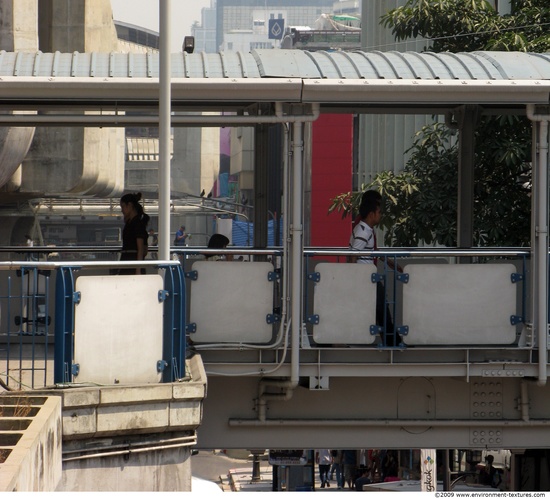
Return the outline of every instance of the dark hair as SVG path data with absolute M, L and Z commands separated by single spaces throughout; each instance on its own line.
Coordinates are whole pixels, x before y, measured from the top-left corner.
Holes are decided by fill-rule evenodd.
M 122 196 L 119 203 L 132 204 L 134 207 L 138 215 L 143 222 L 146 227 L 150 219 L 150 218 L 144 211 L 143 206 L 138 202 L 142 199 L 142 195 L 139 191 L 139 193 L 128 193 Z
M 212 249 L 219 249 L 223 248 L 229 244 L 229 239 L 224 235 L 219 233 L 215 233 L 210 238 L 208 243 L 207 248 Z
M 381 207 L 382 196 L 379 192 L 372 190 L 368 190 L 363 193 L 359 210 L 359 214 L 362 219 L 366 217 L 369 213 L 374 212 Z

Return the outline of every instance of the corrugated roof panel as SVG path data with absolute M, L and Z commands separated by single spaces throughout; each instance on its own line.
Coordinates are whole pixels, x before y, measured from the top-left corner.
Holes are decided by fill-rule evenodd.
M 239 55 L 246 68 L 246 71 L 248 75 L 247 77 L 261 78 L 260 69 L 257 64 L 256 59 L 252 53 L 248 53 L 240 52 Z
M 35 53 L 31 53 L 19 52 L 16 56 L 14 67 L 14 76 L 16 72 L 18 74 L 32 75 L 33 71 L 34 64 L 34 60 L 36 55 Z
M 381 77 L 377 67 L 372 60 L 368 57 L 366 52 L 358 51 L 354 51 L 351 55 L 360 73 L 361 78 L 368 79 L 377 79 Z
M 442 74 L 438 79 L 464 79 L 468 80 L 471 79 L 471 75 L 468 71 L 467 68 L 462 65 L 460 60 L 456 58 L 456 54 L 446 53 L 440 53 L 436 55 L 445 66 L 448 74 Z
M 35 69 L 36 73 L 35 76 L 40 76 L 49 73 L 53 75 L 54 71 L 54 58 L 55 54 L 51 53 L 40 53 L 40 56 L 38 58 L 38 53 L 35 62 Z
M 128 70 L 132 72 L 132 77 L 147 77 L 147 58 L 145 54 L 140 54 L 139 58 L 134 56 L 138 54 L 133 54 L 132 61 L 128 65 Z
M 466 62 L 470 68 L 476 78 L 481 79 L 503 79 L 502 75 L 499 70 L 486 59 L 483 58 L 474 53 L 462 53 L 465 57 L 475 61 L 477 64 L 472 64 L 468 61 Z
M 194 53 L 172 53 L 172 74 L 174 78 L 233 78 L 372 79 L 507 80 L 550 80 L 550 54 L 530 54 L 514 52 L 435 53 L 393 52 L 313 52 L 297 50 L 272 50 L 264 49 L 248 53 L 226 52 L 216 54 Z M 53 54 L 0 51 L 0 76 L 31 77 L 64 77 L 159 78 L 159 53 L 141 54 L 107 53 L 58 53 Z
M 74 52 L 72 62 L 71 72 L 70 76 L 75 77 L 90 77 L 91 53 L 82 53 Z
M 95 66 L 93 74 L 89 75 L 96 77 L 101 77 L 109 74 L 110 64 L 110 54 L 106 53 L 94 53 L 94 62 Z
M 209 54 L 203 53 L 205 61 L 207 61 L 208 69 L 208 76 L 210 77 L 223 78 L 228 76 L 224 74 L 224 68 L 222 63 L 222 59 L 220 54 Z
M 279 50 L 268 49 L 264 50 L 253 50 L 251 53 L 257 65 L 260 77 L 286 77 L 317 78 L 321 77 L 319 71 L 311 58 L 307 56 L 304 52 L 297 50 Z
M 343 77 L 341 69 L 334 58 L 331 52 L 321 51 L 317 51 L 311 53 L 320 72 L 320 76 L 324 78 L 334 78 L 338 79 Z
M 178 54 L 172 54 L 171 61 L 172 78 L 186 78 L 185 67 L 185 60 L 184 55 L 187 52 L 183 52 Z M 149 59 L 149 71 L 147 76 L 150 77 L 157 72 L 156 59 L 153 59 L 153 54 L 151 51 Z
M 187 77 L 192 78 L 205 78 L 209 77 L 207 68 L 204 67 L 203 57 L 196 57 L 200 54 L 189 54 L 190 55 L 186 60 L 186 69 Z
M 241 52 L 226 51 L 224 52 L 220 52 L 220 57 L 222 58 L 223 72 L 223 77 L 230 78 L 255 78 L 259 77 L 258 67 L 253 57 L 249 54 L 245 54 Z
M 442 66 L 437 58 L 431 58 L 425 57 L 431 53 L 405 52 L 406 56 L 416 61 L 412 62 L 415 66 L 416 72 L 419 78 L 424 79 L 434 79 L 438 78 L 437 74 L 440 73 L 443 68 L 439 66 L 439 70 L 433 67 L 434 64 Z
M 484 58 L 492 63 L 493 66 L 497 67 L 505 79 L 550 79 L 550 64 L 548 64 L 548 59 L 540 58 L 538 54 L 530 54 L 515 52 L 484 52 L 480 51 L 474 53 L 477 57 Z
M 377 52 L 368 52 L 364 54 L 371 62 L 376 68 L 377 73 L 379 74 L 379 78 L 388 79 L 396 79 L 400 76 L 394 71 L 394 67 L 390 64 L 384 53 L 376 51 Z
M 461 53 L 459 54 L 448 54 L 451 56 L 462 66 L 467 73 L 469 79 L 480 79 L 485 80 L 489 78 L 490 80 L 490 75 L 485 69 L 478 58 L 473 55 L 469 53 Z
M 416 79 L 418 78 L 417 74 L 414 70 L 414 60 L 400 52 L 394 51 L 388 52 L 380 52 L 380 56 L 386 59 L 387 63 L 391 66 L 393 71 L 397 76 L 398 79 Z
M 122 78 L 130 76 L 129 72 L 130 66 L 130 59 L 129 54 L 116 53 L 112 53 L 110 57 L 110 69 L 112 77 L 117 77 Z M 134 60 L 135 56 L 144 57 L 144 54 L 134 54 Z M 132 77 L 139 77 L 139 74 L 133 74 Z
M 55 57 L 54 66 L 57 73 L 56 76 L 70 76 L 71 73 L 73 54 L 56 52 Z M 46 73 L 42 76 L 50 76 L 50 74 Z
M 353 62 L 348 53 L 343 51 L 336 51 L 328 53 L 334 64 L 338 69 L 339 74 L 344 78 L 356 78 L 360 77 L 356 66 Z

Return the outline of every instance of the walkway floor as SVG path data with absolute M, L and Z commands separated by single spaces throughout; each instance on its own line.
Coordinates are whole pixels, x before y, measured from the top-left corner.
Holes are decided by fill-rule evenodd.
M 222 484 L 223 491 L 248 492 L 272 492 L 272 466 L 262 461 L 260 469 L 260 481 L 252 481 L 252 462 L 249 467 L 243 468 L 229 469 L 227 477 L 220 477 Z M 321 484 L 317 473 L 315 479 L 315 492 L 347 492 L 351 490 L 347 488 L 343 489 L 337 489 L 335 480 L 331 482 L 331 486 L 327 488 L 321 488 Z

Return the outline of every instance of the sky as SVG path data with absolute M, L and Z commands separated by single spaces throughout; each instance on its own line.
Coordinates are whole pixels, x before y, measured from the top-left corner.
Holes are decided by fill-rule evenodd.
M 191 26 L 195 20 L 201 22 L 201 8 L 210 6 L 210 0 L 171 0 L 171 52 L 177 52 L 181 51 L 184 36 L 191 35 Z M 159 0 L 111 0 L 114 20 L 126 22 L 153 30 L 159 32 Z

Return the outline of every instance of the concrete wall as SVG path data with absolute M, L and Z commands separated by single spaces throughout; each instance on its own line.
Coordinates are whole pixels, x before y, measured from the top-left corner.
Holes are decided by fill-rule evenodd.
M 69 492 L 100 491 L 191 491 L 191 450 L 196 444 L 196 430 L 202 422 L 204 399 L 206 395 L 206 376 L 200 356 L 196 355 L 186 361 L 186 376 L 181 382 L 161 384 L 152 383 L 128 386 L 115 385 L 74 387 L 43 391 L 44 395 L 58 394 L 62 401 L 61 411 L 63 446 L 62 475 L 56 490 Z
M 74 492 L 124 492 L 128 491 L 145 492 L 191 492 L 191 447 L 169 448 L 175 444 L 172 440 L 152 439 L 148 434 L 135 439 L 115 439 L 87 442 L 96 447 L 98 457 L 83 457 L 77 452 L 73 454 L 66 454 L 63 465 L 63 476 L 57 491 Z M 145 442 L 149 444 L 149 450 L 138 447 Z
M 29 491 L 54 491 L 60 481 L 62 472 L 61 459 L 62 438 L 61 433 L 61 399 L 57 397 L 31 397 L 20 393 L 16 394 L 3 395 L 0 400 L 0 417 L 3 422 L 0 433 L 0 451 L 10 451 L 9 455 L 5 461 L 0 460 L 0 492 Z

